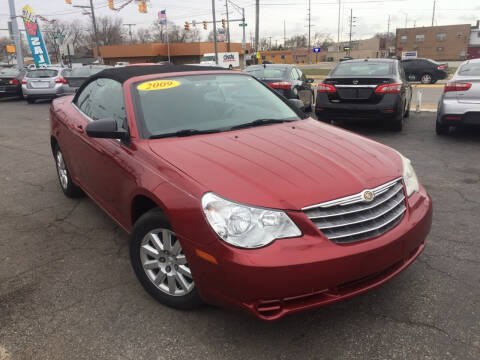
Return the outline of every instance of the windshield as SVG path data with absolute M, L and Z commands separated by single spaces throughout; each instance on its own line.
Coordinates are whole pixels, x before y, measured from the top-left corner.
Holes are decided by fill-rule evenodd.
M 0 71 L 0 76 L 17 77 L 20 73 L 20 71 L 18 69 L 14 68 L 1 68 Z
M 286 77 L 287 68 L 283 68 L 265 67 L 261 66 L 263 67 L 253 67 L 247 68 L 246 67 L 245 72 L 260 79 L 270 78 L 275 79 L 282 79 Z
M 470 76 L 468 75 L 475 76 L 480 76 L 480 62 L 476 62 L 474 63 L 469 63 L 462 65 L 458 72 L 458 75 L 463 76 Z
M 49 69 L 41 69 L 37 70 L 32 70 L 28 71 L 26 77 L 31 78 L 48 78 L 57 76 L 58 72 L 57 70 Z
M 354 76 L 352 77 L 361 76 L 384 76 L 389 75 L 393 73 L 393 62 L 377 62 L 363 61 L 361 62 L 356 61 L 352 62 L 342 62 L 332 71 L 331 76 Z
M 133 85 L 134 90 L 138 95 L 140 106 L 140 114 L 137 114 L 137 118 L 143 119 L 143 132 L 145 137 L 174 133 L 183 130 L 216 130 L 227 131 L 231 128 L 258 120 L 271 119 L 282 121 L 299 120 L 297 113 L 293 110 L 273 92 L 252 77 L 243 75 L 209 74 L 165 78 L 157 80 L 141 82 Z
M 203 62 L 210 61 L 215 61 L 215 56 L 203 56 L 201 61 Z

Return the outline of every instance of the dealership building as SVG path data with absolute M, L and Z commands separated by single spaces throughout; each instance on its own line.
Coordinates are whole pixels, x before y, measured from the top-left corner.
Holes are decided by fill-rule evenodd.
M 164 61 L 168 60 L 168 54 L 170 53 L 171 62 L 175 64 L 190 64 L 199 63 L 203 55 L 207 53 L 215 53 L 214 42 L 192 42 L 190 43 L 170 43 L 169 50 L 166 43 L 151 43 L 127 45 L 100 46 L 100 53 L 105 64 L 113 65 L 117 62 L 139 63 Z M 231 52 L 238 52 L 240 56 L 240 64 L 243 61 L 244 51 L 241 43 L 231 43 L 230 48 Z M 218 52 L 227 52 L 227 43 L 218 43 Z M 250 50 L 250 44 L 247 44 L 247 57 L 249 56 Z M 97 57 L 96 50 L 94 47 L 94 57 Z

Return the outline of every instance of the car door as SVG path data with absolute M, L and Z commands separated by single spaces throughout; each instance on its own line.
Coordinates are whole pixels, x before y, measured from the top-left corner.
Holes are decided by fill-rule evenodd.
M 413 60 L 402 60 L 402 66 L 405 73 L 406 79 L 409 81 L 414 81 L 415 79 L 414 71 Z
M 129 209 L 124 205 L 135 187 L 134 177 L 128 160 L 132 153 L 128 144 L 114 139 L 91 138 L 83 131 L 77 131 L 79 144 L 77 147 L 82 164 L 82 169 L 80 173 L 81 181 L 85 188 L 96 201 L 120 222 L 127 224 Z M 78 115 L 82 117 L 88 122 L 110 118 L 115 120 L 119 128 L 128 128 L 125 107 L 122 85 L 115 80 L 104 78 L 99 78 L 85 88 L 78 98 Z M 82 96 L 91 85 L 91 92 L 87 98 Z

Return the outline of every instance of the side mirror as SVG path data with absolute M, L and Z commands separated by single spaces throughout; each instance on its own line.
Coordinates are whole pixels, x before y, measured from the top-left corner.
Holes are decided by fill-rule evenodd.
M 294 106 L 297 109 L 303 111 L 305 107 L 304 108 L 304 104 L 301 100 L 292 98 L 293 99 L 289 99 L 290 104 Z
M 314 82 L 314 79 L 310 78 L 307 78 L 307 83 L 311 83 L 310 84 Z
M 86 132 L 89 137 L 96 138 L 109 138 L 114 139 L 127 140 L 129 137 L 128 131 L 124 129 L 118 129 L 116 121 L 108 118 L 109 119 L 102 119 L 90 122 L 86 127 Z

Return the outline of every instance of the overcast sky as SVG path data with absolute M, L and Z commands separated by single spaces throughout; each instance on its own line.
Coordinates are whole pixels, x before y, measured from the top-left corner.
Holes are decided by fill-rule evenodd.
M 398 27 L 404 27 L 406 19 L 408 27 L 430 26 L 432 19 L 433 0 L 341 0 L 341 38 L 347 39 L 348 23 L 351 8 L 356 21 L 353 38 L 368 38 L 378 32 L 386 32 L 389 14 L 391 22 L 391 31 Z M 185 21 L 200 21 L 212 19 L 211 0 L 150 0 L 147 14 L 139 14 L 137 5 L 133 2 L 118 12 L 107 9 L 108 0 L 94 0 L 96 11 L 99 16 L 110 15 L 122 17 L 124 22 L 137 24 L 137 28 L 150 25 L 156 17 L 159 10 L 167 9 L 168 20 L 182 26 Z M 287 37 L 300 33 L 307 33 L 308 0 L 260 0 L 260 37 L 272 37 L 273 44 L 283 42 L 283 25 L 285 20 Z M 480 4 L 478 0 L 436 0 L 435 25 L 466 23 L 474 24 L 480 17 Z M 28 3 L 35 12 L 50 19 L 71 20 L 77 18 L 88 20 L 88 16 L 82 15 L 80 9 L 74 8 L 63 0 L 15 0 L 17 13 L 21 14 L 21 8 Z M 338 0 L 311 0 L 312 18 L 312 33 L 330 34 L 333 39 L 337 38 Z M 247 23 L 247 42 L 255 33 L 255 0 L 233 0 L 238 6 L 245 7 Z M 6 28 L 8 19 L 8 0 L 0 0 L 0 28 Z M 217 19 L 225 17 L 225 0 L 215 0 Z M 235 22 L 231 27 L 232 41 L 241 41 L 241 28 Z M 89 0 L 72 0 L 73 5 L 87 5 Z M 239 14 L 230 7 L 230 18 L 240 18 Z M 123 4 L 128 0 L 114 0 L 116 6 Z M 198 25 L 205 39 L 208 32 L 203 30 L 202 25 Z M 5 30 L 0 33 L 6 35 Z

